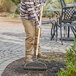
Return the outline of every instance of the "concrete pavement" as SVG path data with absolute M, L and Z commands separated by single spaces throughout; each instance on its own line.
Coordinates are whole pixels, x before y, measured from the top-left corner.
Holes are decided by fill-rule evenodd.
M 7 65 L 12 62 L 25 56 L 25 38 L 26 36 L 24 31 L 24 27 L 23 26 L 17 26 L 13 27 L 15 25 L 14 24 L 13 22 L 12 25 L 14 25 L 11 27 L 9 26 L 8 25 L 12 24 L 10 22 L 8 22 L 7 26 L 8 27 L 0 27 L 0 75 L 1 75 Z M 40 40 L 41 44 L 40 42 L 41 48 L 42 53 L 43 51 L 46 52 L 46 51 L 49 52 L 64 52 L 65 54 L 66 50 L 67 49 L 71 47 L 69 46 L 73 44 L 73 42 L 72 41 L 68 41 L 64 42 L 64 45 L 61 45 L 61 43 L 58 39 L 57 43 L 55 40 L 50 41 L 50 30 L 51 26 L 41 26 L 42 30 L 42 34 Z M 4 21 L 2 22 L 1 20 L 0 24 L 1 26 L 1 21 L 3 25 Z M 21 21 L 20 24 L 21 25 L 22 25 Z M 18 25 L 18 23 L 15 24 L 16 25 L 17 24 Z

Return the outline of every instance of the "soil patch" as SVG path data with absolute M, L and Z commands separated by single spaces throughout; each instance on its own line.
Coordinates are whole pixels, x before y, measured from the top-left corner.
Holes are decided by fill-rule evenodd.
M 59 53 L 56 52 L 52 53 L 42 53 L 47 55 L 50 57 L 48 59 L 44 59 L 40 58 L 38 60 L 45 63 L 47 66 L 48 67 L 47 76 L 57 76 L 57 72 L 60 71 L 60 68 L 66 68 L 65 64 L 64 59 L 65 54 L 63 53 Z M 7 66 L 2 74 L 2 76 L 25 76 L 25 73 L 26 75 L 28 71 L 24 70 L 25 58 L 22 58 L 13 62 Z

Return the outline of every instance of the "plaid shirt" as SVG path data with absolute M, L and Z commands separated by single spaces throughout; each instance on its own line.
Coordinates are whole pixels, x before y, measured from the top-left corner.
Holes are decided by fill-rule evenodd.
M 39 25 L 40 14 L 41 4 L 46 2 L 46 0 L 41 1 L 39 0 L 21 0 L 20 13 L 21 18 L 23 18 L 31 20 L 36 22 L 36 25 Z

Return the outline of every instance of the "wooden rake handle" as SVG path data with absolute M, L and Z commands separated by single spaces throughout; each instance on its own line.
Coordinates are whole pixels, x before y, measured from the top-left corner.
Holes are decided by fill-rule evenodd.
M 40 24 L 38 32 L 38 36 L 37 43 L 36 55 L 36 60 L 38 56 L 38 49 L 40 42 L 40 27 L 42 23 L 42 19 L 43 9 L 43 4 L 41 7 L 40 18 Z

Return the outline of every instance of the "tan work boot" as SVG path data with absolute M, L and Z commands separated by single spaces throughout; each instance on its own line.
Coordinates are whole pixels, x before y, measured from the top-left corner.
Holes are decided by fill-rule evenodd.
M 40 52 L 38 52 L 38 57 L 46 59 L 49 57 L 45 55 L 44 55 Z M 36 51 L 34 51 L 34 56 L 36 56 Z
M 38 57 L 46 59 L 49 57 L 45 55 L 43 55 L 43 54 L 39 52 L 38 55 Z
M 43 53 L 38 53 L 38 57 L 46 59 L 48 58 L 48 56 L 41 54 Z M 34 53 L 34 56 L 36 56 L 36 53 Z
M 34 61 L 33 60 L 32 57 L 28 56 L 30 57 L 26 57 L 26 63 L 30 63 Z
M 38 52 L 38 57 L 46 59 L 49 57 L 45 55 L 43 55 L 40 51 L 40 47 L 39 45 Z M 34 47 L 34 56 L 36 56 L 36 47 Z

